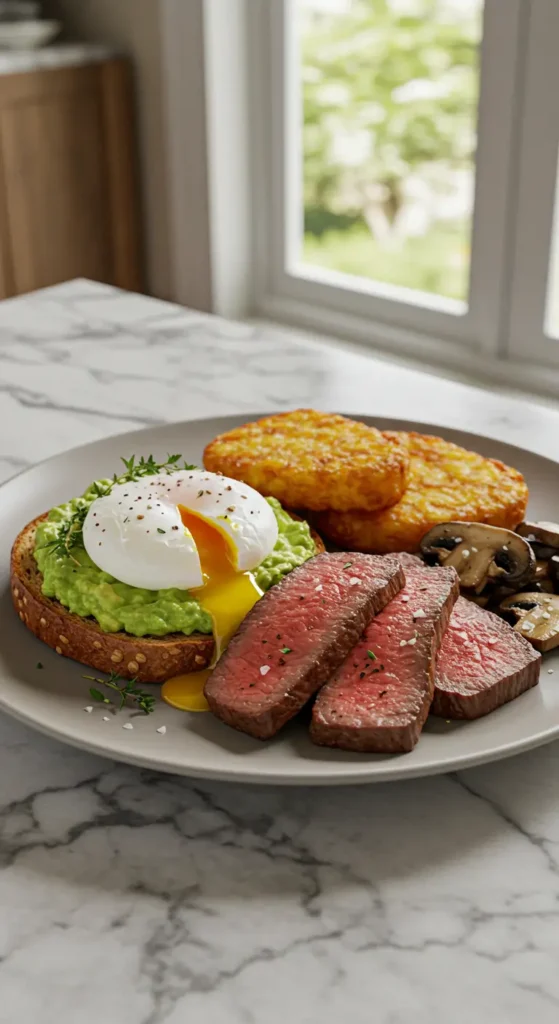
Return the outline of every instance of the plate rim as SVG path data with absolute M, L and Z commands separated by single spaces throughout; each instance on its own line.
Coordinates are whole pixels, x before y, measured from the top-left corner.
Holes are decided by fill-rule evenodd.
M 64 457 L 79 451 L 85 451 L 112 440 L 123 439 L 152 431 L 170 428 L 186 428 L 192 424 L 221 421 L 225 423 L 235 418 L 247 423 L 274 415 L 279 415 L 290 410 L 276 410 L 243 413 L 229 413 L 216 416 L 197 416 L 187 420 L 155 422 L 135 429 L 114 433 L 80 445 L 70 447 L 22 468 L 0 482 L 0 491 L 19 478 Z M 429 431 L 433 429 L 454 432 L 496 443 L 523 454 L 529 454 L 548 462 L 553 466 L 559 467 L 559 462 L 532 449 L 504 440 L 456 426 L 432 423 L 395 416 L 374 416 L 366 412 L 352 412 L 336 410 L 335 414 L 358 420 L 376 420 L 380 425 L 379 430 L 398 429 L 406 430 L 406 425 L 413 425 L 416 433 L 423 432 L 422 427 Z M 385 424 L 395 422 L 402 424 L 401 428 L 389 427 Z
M 44 724 L 5 704 L 0 695 L 0 710 L 35 731 L 72 747 L 117 763 L 125 763 L 141 768 L 187 778 L 252 785 L 284 785 L 289 787 L 340 786 L 404 781 L 447 774 L 500 761 L 538 748 L 559 738 L 559 724 L 548 731 L 516 743 L 496 748 L 489 753 L 463 755 L 445 762 L 444 767 L 432 761 L 408 771 L 405 767 L 406 754 L 392 755 L 404 761 L 387 760 L 384 767 L 373 769 L 355 762 L 355 771 L 347 769 L 343 774 L 330 774 L 330 769 L 304 776 L 283 772 L 274 773 L 268 769 L 256 772 L 238 771 L 233 768 L 225 770 L 216 769 L 212 767 L 201 769 L 173 764 L 162 765 L 156 758 L 145 755 L 135 757 L 133 751 L 124 751 L 117 756 L 93 740 L 82 740 Z

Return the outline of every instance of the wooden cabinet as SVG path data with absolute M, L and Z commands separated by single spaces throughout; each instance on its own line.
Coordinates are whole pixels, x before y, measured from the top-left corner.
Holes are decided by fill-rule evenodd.
M 141 292 L 143 283 L 138 203 L 131 68 L 125 59 L 116 58 L 85 65 L 0 75 L 0 299 L 82 276 Z

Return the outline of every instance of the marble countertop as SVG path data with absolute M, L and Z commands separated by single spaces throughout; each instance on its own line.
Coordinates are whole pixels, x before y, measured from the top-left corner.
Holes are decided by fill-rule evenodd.
M 285 1024 L 409 1024 L 526 1024 L 555 1024 L 559 1017 L 559 743 L 511 760 L 446 777 L 349 789 L 286 789 L 195 783 L 111 763 L 53 742 L 4 717 L 0 723 L 0 1024 L 32 1021 L 41 1024 Z M 470 429 L 551 455 L 559 455 L 559 411 L 381 361 L 364 353 L 303 341 L 278 328 L 234 324 L 96 284 L 80 281 L 0 304 L 0 479 L 68 447 L 146 424 L 222 413 L 309 406 L 414 418 Z

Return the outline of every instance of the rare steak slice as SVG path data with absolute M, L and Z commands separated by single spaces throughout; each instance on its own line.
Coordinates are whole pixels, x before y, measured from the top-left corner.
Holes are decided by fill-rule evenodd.
M 459 593 L 459 578 L 454 568 L 427 568 L 415 557 L 401 555 L 407 579 L 404 589 L 369 625 L 364 635 L 337 672 L 320 692 L 314 705 L 310 733 L 315 743 L 357 751 L 387 753 L 408 752 L 415 746 L 428 714 L 433 695 L 436 657 L 454 605 Z
M 437 662 L 432 713 L 448 719 L 474 719 L 485 715 L 515 698 L 539 682 L 541 656 L 524 637 L 498 616 L 461 597 L 453 610 L 449 627 L 443 641 Z
M 399 592 L 404 583 L 404 572 L 397 558 L 343 552 L 319 554 L 289 574 L 257 603 L 243 622 L 206 683 L 205 694 L 212 712 L 226 723 L 257 738 L 264 739 L 271 737 L 300 709 L 341 663 L 375 615 Z

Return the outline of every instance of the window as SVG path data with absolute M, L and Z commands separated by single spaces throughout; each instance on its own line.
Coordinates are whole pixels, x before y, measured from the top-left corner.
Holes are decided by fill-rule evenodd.
M 253 26 L 252 44 L 260 50 L 255 81 L 257 128 L 255 181 L 265 180 L 256 207 L 259 275 L 257 301 L 259 311 L 306 326 L 366 339 L 387 347 L 483 368 L 508 365 L 503 374 L 559 387 L 559 377 L 539 367 L 559 365 L 559 115 L 555 98 L 559 95 L 559 1 L 553 0 L 264 0 Z
M 468 305 L 483 0 L 381 0 L 375 4 L 350 0 L 295 0 L 291 29 L 295 37 L 300 115 L 300 208 L 291 210 L 300 227 L 292 257 L 293 266 L 323 268 L 374 281 L 379 294 L 392 295 L 418 304 L 439 296 L 443 307 L 461 314 Z

